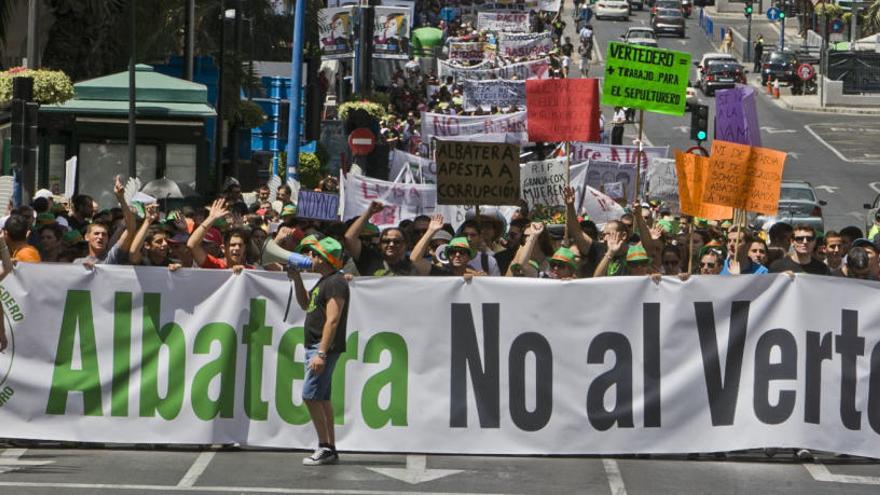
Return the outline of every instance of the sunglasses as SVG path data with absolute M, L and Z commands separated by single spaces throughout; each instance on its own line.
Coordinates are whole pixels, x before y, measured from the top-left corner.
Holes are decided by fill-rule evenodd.
M 802 242 L 806 243 L 807 242 L 811 242 L 815 240 L 815 236 L 795 236 L 793 238 L 795 242 Z
M 455 255 L 468 256 L 469 252 L 465 250 L 461 249 L 449 249 L 448 252 L 449 258 L 457 256 Z
M 404 240 L 402 239 L 390 239 L 386 238 L 379 241 L 382 242 L 380 243 L 389 245 L 396 244 L 398 245 L 403 244 Z
M 715 268 L 716 264 L 717 263 L 711 262 L 707 263 L 701 262 L 700 265 L 702 267 L 711 268 Z

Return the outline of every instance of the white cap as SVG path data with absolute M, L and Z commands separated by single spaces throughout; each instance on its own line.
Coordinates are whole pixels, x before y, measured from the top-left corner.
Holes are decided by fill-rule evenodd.
M 53 193 L 50 191 L 46 189 L 40 189 L 35 193 L 34 198 L 35 199 L 40 198 L 53 199 Z

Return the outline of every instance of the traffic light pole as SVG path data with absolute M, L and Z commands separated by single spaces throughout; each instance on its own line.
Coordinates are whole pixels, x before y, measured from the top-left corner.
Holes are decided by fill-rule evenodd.
M 780 51 L 784 51 L 785 45 L 785 21 L 786 17 L 784 13 L 784 8 L 786 4 L 782 3 L 782 11 L 783 13 L 781 17 L 780 41 L 779 43 Z
M 746 51 L 745 62 L 753 62 L 753 56 L 754 56 L 753 52 L 751 39 L 752 31 L 752 16 L 750 15 L 748 16 L 747 31 L 747 41 L 746 48 L 745 53 Z

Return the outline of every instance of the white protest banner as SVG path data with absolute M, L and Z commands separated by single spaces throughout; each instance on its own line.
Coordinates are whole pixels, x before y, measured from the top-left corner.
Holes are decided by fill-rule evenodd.
M 549 69 L 550 65 L 549 58 L 543 58 L 506 65 L 493 69 L 488 61 L 475 66 L 467 67 L 460 67 L 443 60 L 438 61 L 438 69 L 441 80 L 451 76 L 457 81 L 472 80 L 503 79 L 513 80 L 546 79 L 550 77 Z
M 349 173 L 343 180 L 343 206 L 342 220 L 345 221 L 360 215 L 367 209 L 372 201 L 381 201 L 386 207 L 371 218 L 371 222 L 381 228 L 396 226 L 401 220 L 414 218 L 415 216 L 433 214 L 437 204 L 436 195 L 436 186 L 432 184 L 397 183 Z
M 651 199 L 657 199 L 663 201 L 678 201 L 678 180 L 676 174 L 675 159 L 665 158 L 651 158 L 646 177 L 647 187 L 647 192 Z
M 419 183 L 436 184 L 436 176 L 437 170 L 435 161 L 398 150 L 393 150 L 390 155 L 389 164 L 390 170 L 389 177 L 396 177 L 400 176 L 403 169 L 408 167 L 412 173 L 412 177 Z
M 549 160 L 528 162 L 520 165 L 521 193 L 522 197 L 528 205 L 530 210 L 534 209 L 536 205 L 542 205 L 550 207 L 557 207 L 564 206 L 563 190 L 565 186 L 567 164 L 565 158 L 558 158 Z
M 477 29 L 500 32 L 519 32 L 526 33 L 530 31 L 529 16 L 527 12 L 520 13 L 516 12 L 479 12 L 477 15 Z
M 353 7 L 326 8 L 321 10 L 319 16 L 321 24 L 319 28 L 321 55 L 323 59 L 335 59 L 353 57 Z
M 540 55 L 544 56 L 550 52 L 554 47 L 552 39 L 549 32 L 522 34 L 514 33 L 502 33 L 499 37 L 499 55 L 508 58 L 526 57 L 533 58 Z
M 583 162 L 589 160 L 593 160 L 622 163 L 635 163 L 638 149 L 637 146 L 603 144 L 588 142 L 571 142 L 572 162 Z M 643 147 L 642 164 L 642 172 L 645 173 L 648 167 L 649 159 L 656 158 L 668 158 L 669 146 L 664 147 Z
M 374 58 L 383 58 L 404 59 L 408 58 L 409 52 L 411 20 L 410 8 L 395 6 L 374 6 L 373 53 Z
M 421 113 L 422 129 L 421 137 L 423 141 L 430 142 L 433 137 L 456 137 L 480 134 L 508 134 L 519 143 L 528 142 L 525 111 L 513 112 L 514 113 L 476 116 L 459 116 L 425 112 Z
M 345 350 L 333 375 L 333 405 L 338 412 L 337 445 L 351 451 L 542 455 L 673 454 L 785 447 L 880 457 L 880 335 L 872 330 L 880 327 L 880 283 L 831 277 L 780 274 L 748 277 L 693 276 L 686 282 L 666 276 L 658 284 L 643 276 L 567 282 L 479 276 L 467 284 L 456 277 L 364 277 L 351 284 Z M 310 448 L 315 432 L 300 397 L 304 363 L 303 313 L 295 304 L 287 321 L 282 321 L 290 283 L 284 274 L 261 271 L 195 270 L 184 273 L 161 268 L 100 265 L 88 272 L 71 265 L 21 264 L 2 284 L 11 346 L 0 357 L 0 435 L 4 438 L 118 443 L 189 444 L 237 443 L 256 447 Z M 549 311 L 545 308 L 582 308 L 585 301 L 603 301 L 591 311 Z M 825 341 L 836 343 L 817 359 L 809 351 Z M 309 287 L 318 277 L 305 275 Z
M 489 110 L 493 107 L 499 108 L 514 107 L 524 108 L 526 101 L 525 81 L 519 80 L 499 80 L 470 81 L 466 80 L 461 83 L 465 110 L 473 110 L 479 108 Z
M 480 62 L 485 58 L 483 42 L 453 42 L 449 44 L 448 60 L 459 62 Z
M 63 195 L 67 198 L 73 198 L 76 187 L 76 182 L 78 158 L 77 156 L 73 156 L 65 162 L 65 173 Z M 1 206 L 4 203 L 0 203 Z

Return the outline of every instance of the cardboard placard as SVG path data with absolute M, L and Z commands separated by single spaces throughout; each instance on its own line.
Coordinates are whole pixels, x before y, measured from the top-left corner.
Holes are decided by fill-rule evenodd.
M 675 160 L 666 158 L 651 158 L 646 179 L 649 198 L 664 201 L 674 201 L 678 199 L 678 182 L 675 171 Z
M 709 165 L 711 173 L 708 177 L 702 198 L 704 203 L 728 206 L 767 215 L 775 215 L 777 211 L 786 152 L 716 140 L 712 144 L 712 151 Z
M 338 213 L 339 207 L 339 195 L 330 193 L 301 190 L 298 195 L 297 208 L 297 217 L 305 219 L 328 221 L 338 221 L 339 217 Z
M 754 88 L 748 86 L 738 85 L 736 87 L 716 92 L 716 100 L 715 139 L 754 146 L 761 146 L 760 128 L 758 123 Z
M 561 158 L 530 162 L 520 165 L 521 187 L 522 196 L 531 210 L 537 205 L 543 205 L 552 207 L 564 206 L 563 190 L 566 184 L 566 158 Z
M 437 204 L 468 205 L 475 204 L 492 205 L 515 205 L 520 203 L 520 184 L 519 147 L 513 144 L 452 141 L 438 140 L 436 148 L 437 174 Z
M 681 116 L 685 111 L 685 102 L 691 62 L 691 54 L 687 53 L 618 42 L 610 42 L 607 51 L 602 98 L 602 104 L 641 109 L 653 112 Z
M 493 80 L 471 81 L 466 80 L 461 83 L 465 110 L 473 110 L 477 108 L 489 110 L 493 107 L 499 108 L 514 107 L 523 108 L 526 104 L 526 82 L 515 80 Z
M 526 82 L 526 107 L 528 119 L 528 130 L 529 140 L 535 142 L 592 141 L 598 141 L 599 137 L 599 104 L 598 83 L 597 79 L 569 79 L 531 80 Z
M 687 153 L 675 152 L 676 172 L 678 180 L 680 210 L 683 214 L 713 220 L 730 219 L 733 215 L 733 208 L 703 203 L 703 192 L 709 173 L 709 158 Z

